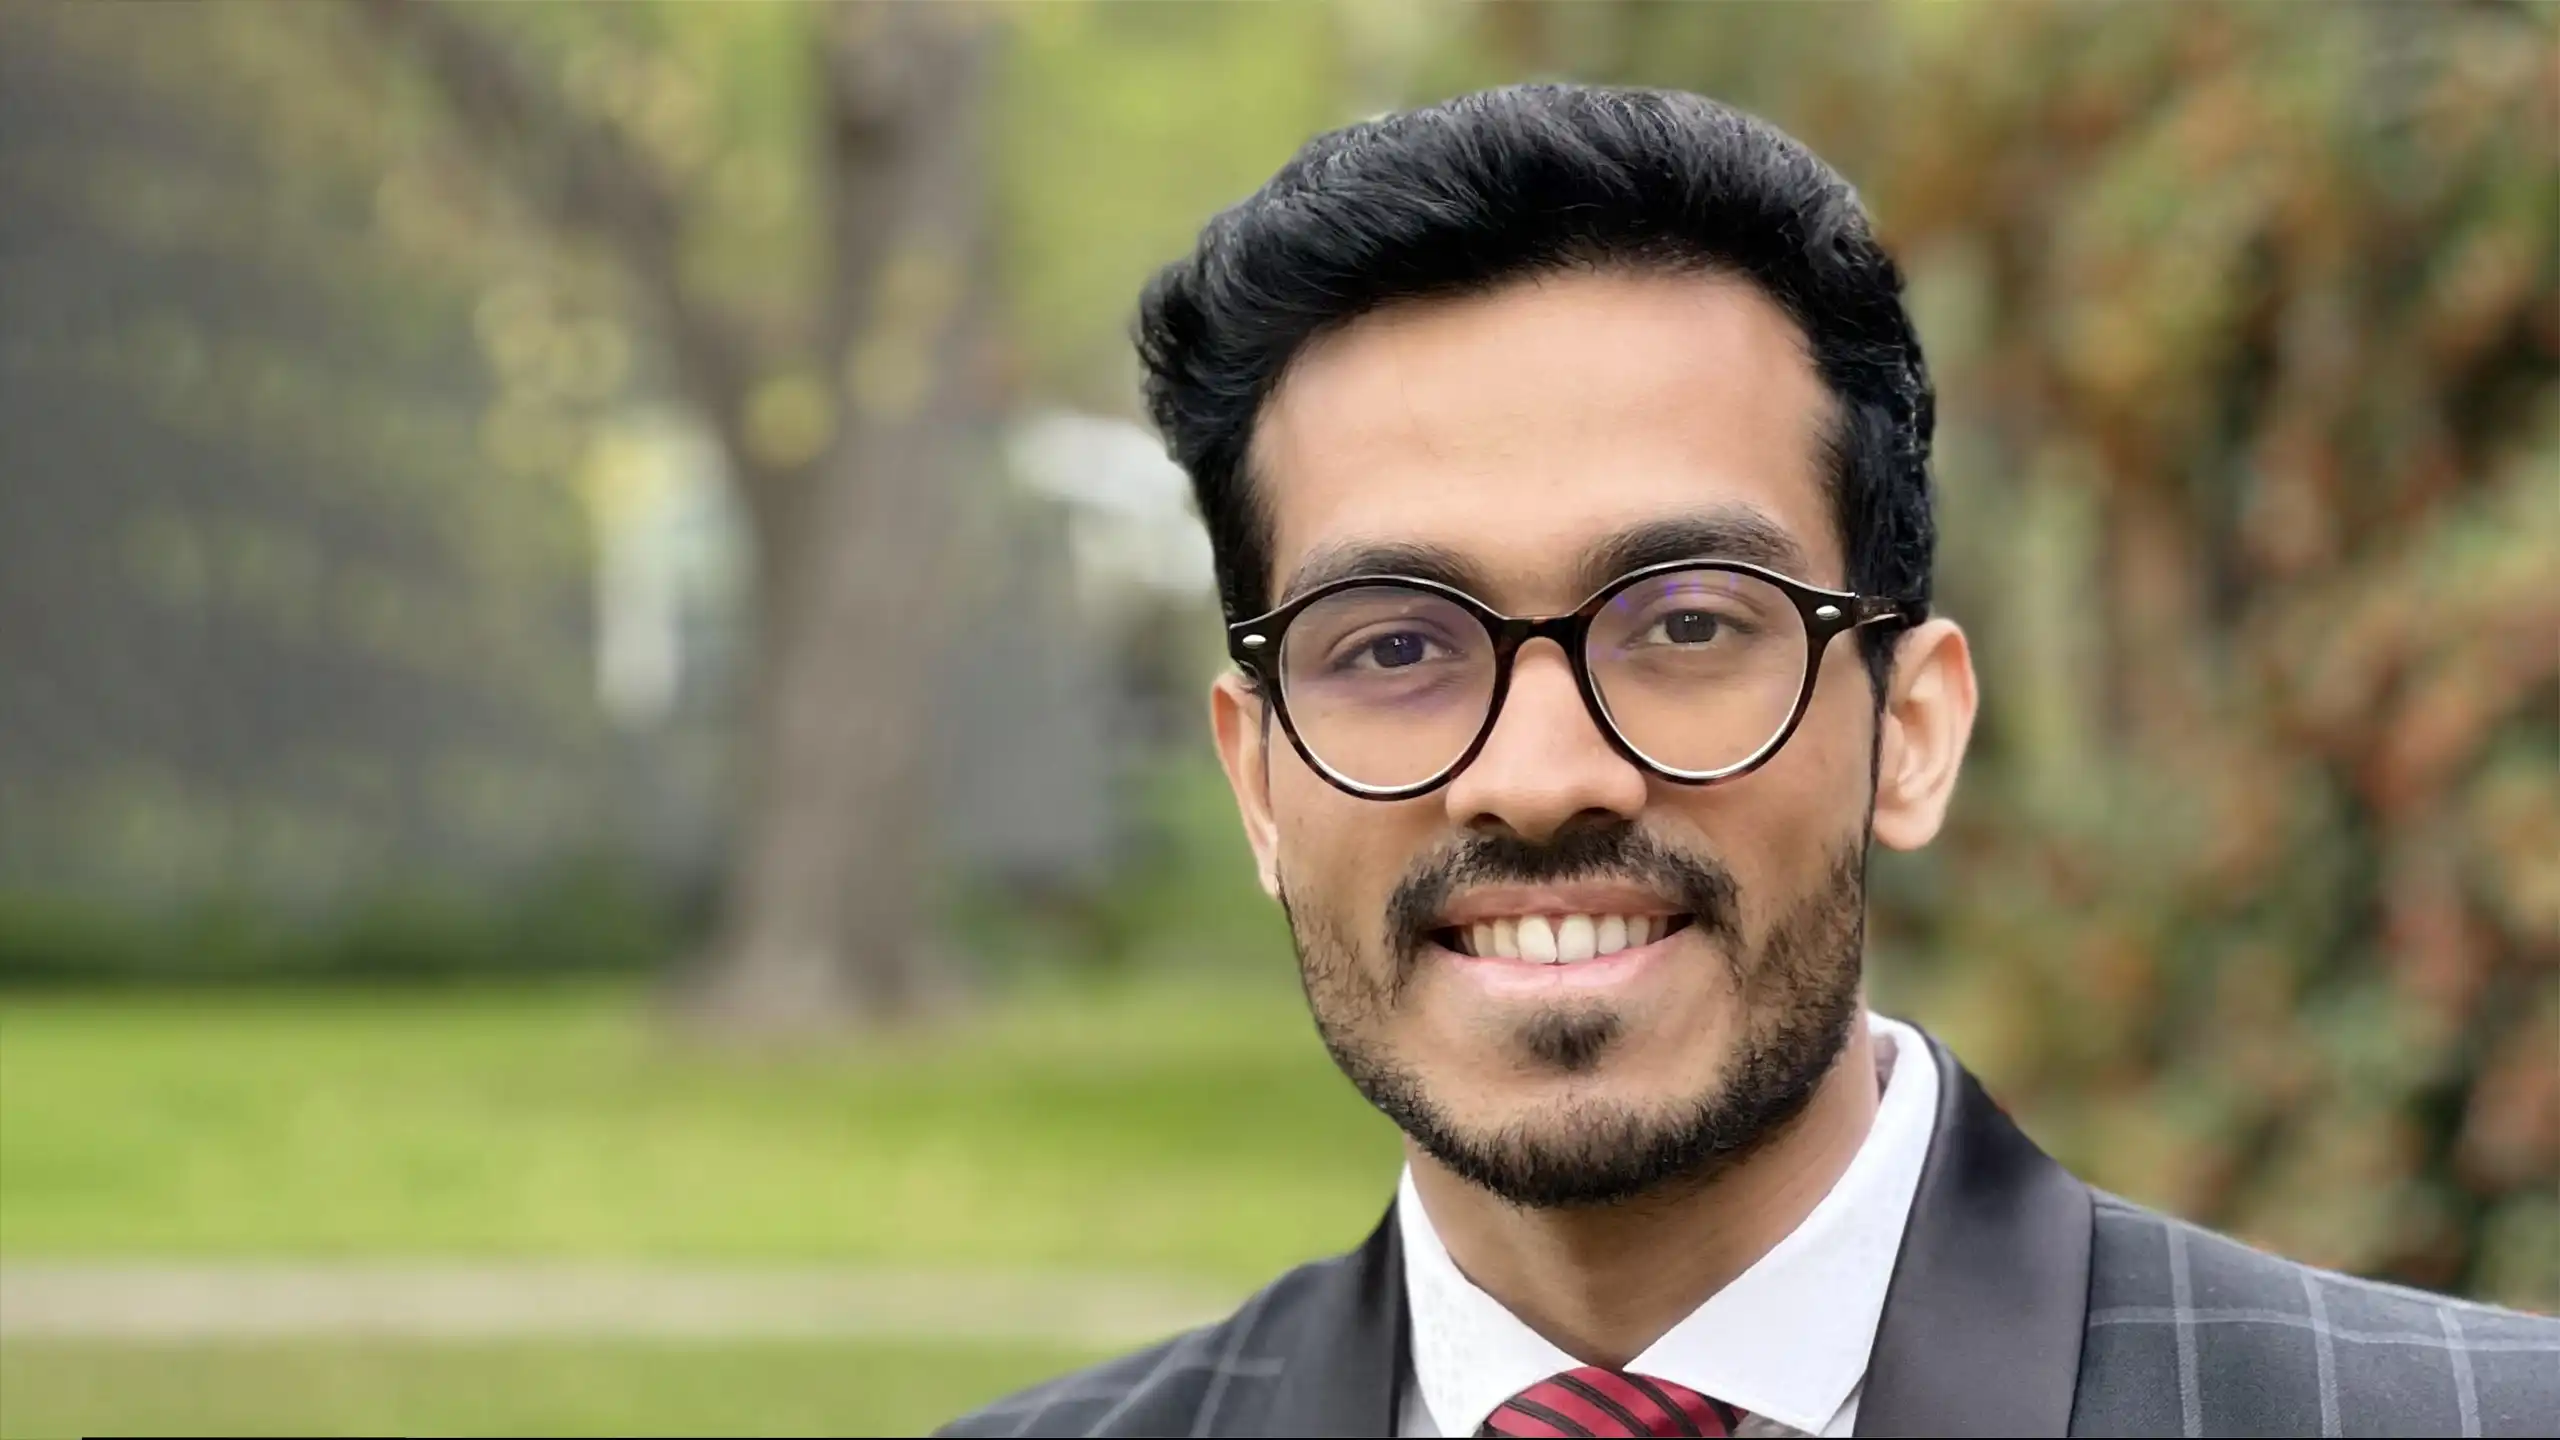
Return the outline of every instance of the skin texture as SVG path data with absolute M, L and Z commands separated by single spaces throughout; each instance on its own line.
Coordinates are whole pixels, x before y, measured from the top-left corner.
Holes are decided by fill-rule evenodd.
M 1543 640 L 1523 648 L 1501 719 L 1473 764 L 1437 793 L 1388 804 L 1343 794 L 1304 765 L 1240 675 L 1222 677 L 1210 696 L 1214 734 L 1267 890 L 1287 908 L 1317 1023 L 1346 1073 L 1405 1129 L 1419 1194 L 1458 1266 L 1516 1315 L 1584 1362 L 1621 1365 L 1782 1239 L 1832 1187 L 1865 1136 L 1878 1105 L 1877 1056 L 1858 1023 L 1866 841 L 1912 849 L 1934 836 L 1951 794 L 1974 713 L 1974 681 L 1962 631 L 1938 619 L 1901 635 L 1882 716 L 1851 636 L 1827 647 L 1812 705 L 1788 746 L 1752 775 L 1702 789 L 1656 779 L 1615 752 L 1583 706 L 1563 653 Z M 1252 468 L 1272 529 L 1274 594 L 1366 545 L 1429 546 L 1467 573 L 1466 589 L 1514 615 L 1566 612 L 1613 575 L 1610 542 L 1675 522 L 1755 526 L 1796 552 L 1776 567 L 1812 584 L 1842 589 L 1845 567 L 1819 455 L 1831 403 L 1792 321 L 1748 283 L 1712 275 L 1574 271 L 1366 315 L 1302 352 L 1260 417 Z M 1429 909 L 1601 896 L 1622 907 L 1707 907 L 1700 921 L 1603 982 L 1562 991 L 1491 982 L 1486 967 L 1415 939 Z

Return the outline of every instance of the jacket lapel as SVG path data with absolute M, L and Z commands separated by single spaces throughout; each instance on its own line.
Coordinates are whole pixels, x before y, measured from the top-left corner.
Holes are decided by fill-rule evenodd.
M 1360 1248 L 1316 1277 L 1297 1305 L 1291 1335 L 1277 1349 L 1287 1360 L 1265 1420 L 1265 1433 L 1274 1436 L 1386 1436 L 1394 1434 L 1408 1342 L 1408 1319 L 1398 1224 L 1392 1203 L 1383 1221 Z
M 2089 1190 L 2019 1131 L 1942 1045 L 1928 1040 L 1941 1079 L 1939 1113 L 1874 1344 L 1855 1427 L 1857 1435 L 2063 1435 L 2070 1419 L 2086 1316 L 2093 1218 Z

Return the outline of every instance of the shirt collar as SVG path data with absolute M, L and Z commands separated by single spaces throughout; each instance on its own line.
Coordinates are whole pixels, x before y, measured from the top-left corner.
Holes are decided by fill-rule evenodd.
M 1655 1341 L 1627 1368 L 1695 1389 L 1795 1430 L 1821 1435 L 1863 1379 L 1911 1204 L 1934 1126 L 1938 1077 L 1923 1040 L 1909 1025 L 1870 1014 L 1871 1030 L 1894 1054 L 1875 1121 L 1843 1176 L 1803 1221 L 1754 1265 Z M 1398 1211 L 1411 1320 L 1413 1373 L 1421 1396 L 1441 1434 L 1472 1435 L 1496 1407 L 1522 1389 L 1581 1363 L 1529 1328 L 1458 1271 L 1425 1213 L 1408 1168 L 1400 1182 Z

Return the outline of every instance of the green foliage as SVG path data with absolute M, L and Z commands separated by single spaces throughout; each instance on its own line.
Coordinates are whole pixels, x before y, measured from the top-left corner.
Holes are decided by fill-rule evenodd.
M 1397 1136 L 1333 1071 L 1290 988 L 1160 984 L 1021 995 L 997 1010 L 844 1049 L 758 1057 L 685 1046 L 631 990 L 578 988 L 283 991 L 7 999 L 0 1027 L 0 1255 L 488 1255 L 818 1257 L 908 1265 L 1032 1265 L 1164 1271 L 1249 1286 L 1306 1257 L 1347 1248 L 1375 1221 L 1398 1165 Z
M 1136 373 L 1126 338 L 1139 290 L 1152 269 L 1185 253 L 1207 217 L 1252 190 L 1310 134 L 1342 123 L 1336 29 L 1323 6 L 1102 4 L 1071 0 L 1021 7 L 1010 40 L 1000 102 L 998 194 L 1012 336 L 1028 375 L 1044 393 L 1096 410 L 1129 407 Z
M 533 1342 L 408 1344 L 338 1341 L 128 1345 L 14 1338 L 0 1355 L 0 1437 L 121 1434 L 367 1435 L 918 1434 L 1004 1394 L 1099 1357 L 1042 1347 L 843 1340 L 746 1344 Z

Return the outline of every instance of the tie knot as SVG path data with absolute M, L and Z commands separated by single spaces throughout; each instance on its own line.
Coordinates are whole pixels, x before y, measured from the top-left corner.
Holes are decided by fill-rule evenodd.
M 1743 1416 L 1734 1407 L 1669 1381 L 1587 1365 L 1556 1375 L 1523 1390 L 1492 1411 L 1477 1434 L 1483 1437 L 1731 1437 Z

